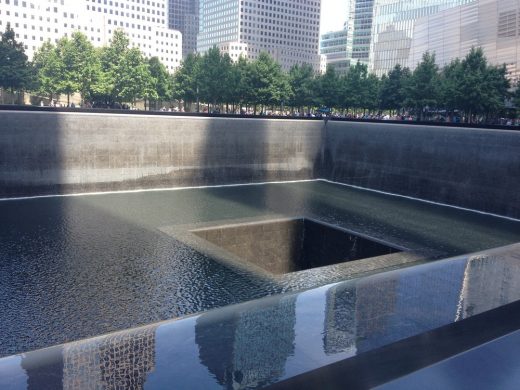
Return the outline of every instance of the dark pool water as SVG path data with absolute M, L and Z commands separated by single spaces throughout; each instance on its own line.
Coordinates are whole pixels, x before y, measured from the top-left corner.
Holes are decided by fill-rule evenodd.
M 192 313 L 294 289 L 294 285 L 266 281 L 251 274 L 235 271 L 203 255 L 160 229 L 164 227 L 277 215 L 310 215 L 314 218 L 413 249 L 433 249 L 445 257 L 520 242 L 520 223 L 498 218 L 350 188 L 325 182 L 307 182 L 227 187 L 14 200 L 0 202 L 0 356 L 8 355 Z

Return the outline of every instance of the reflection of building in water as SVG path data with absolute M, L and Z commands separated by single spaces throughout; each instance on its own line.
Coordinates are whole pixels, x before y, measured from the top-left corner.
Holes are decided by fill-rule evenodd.
M 397 341 L 450 323 L 455 320 L 460 293 L 462 287 L 465 265 L 462 261 L 442 264 L 431 264 L 428 269 L 417 271 L 413 269 L 404 270 L 397 274 L 388 274 L 383 278 L 369 278 L 360 280 L 356 286 L 356 346 L 358 352 L 368 351 Z
M 21 367 L 26 371 L 27 379 L 27 390 L 32 390 L 41 389 L 43 384 L 47 389 L 62 389 L 62 379 L 61 374 L 63 371 L 63 362 L 61 359 L 53 360 L 55 359 L 49 360 L 49 356 L 41 356 L 46 350 L 32 352 L 26 355 L 22 355 Z M 41 364 L 43 360 L 46 364 Z
M 142 389 L 146 380 L 147 374 L 153 371 L 155 367 L 155 327 L 148 327 L 133 333 L 123 333 L 111 335 L 103 339 L 101 343 L 86 342 L 80 342 L 68 344 L 63 347 L 63 389 Z
M 355 342 L 356 340 L 356 320 L 355 316 L 356 304 L 356 288 L 350 284 L 340 284 L 327 289 L 325 313 L 324 336 L 323 335 L 324 350 L 326 354 L 334 354 L 350 350 L 355 352 L 356 348 Z
M 463 287 L 460 296 L 460 301 L 456 319 L 460 320 L 509 303 L 520 299 L 520 253 L 507 253 L 495 256 L 484 255 L 472 257 L 467 263 L 464 275 Z
M 376 285 L 369 278 L 368 281 L 361 279 L 356 285 L 356 331 L 357 341 L 356 345 L 359 352 L 363 352 L 379 346 L 387 344 L 387 338 L 389 335 L 390 322 L 396 311 L 396 293 L 399 280 L 397 276 L 395 277 L 378 280 Z
M 214 314 L 201 315 L 197 320 L 196 329 L 196 342 L 199 347 L 199 356 L 201 361 L 224 387 L 230 389 L 248 387 L 265 386 L 278 380 L 284 373 L 286 360 L 294 352 L 294 340 L 295 310 L 296 296 L 281 298 L 276 305 L 268 304 L 242 312 L 237 312 L 233 315 L 221 319 Z

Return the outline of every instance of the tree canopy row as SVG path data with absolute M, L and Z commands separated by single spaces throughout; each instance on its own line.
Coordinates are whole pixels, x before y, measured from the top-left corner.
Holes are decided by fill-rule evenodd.
M 262 52 L 255 61 L 249 61 L 242 57 L 234 63 L 227 53 L 222 53 L 215 47 L 202 54 L 189 54 L 172 76 L 157 57 L 146 59 L 138 48 L 130 47 L 130 41 L 123 31 L 116 30 L 109 45 L 96 49 L 81 32 L 74 32 L 70 38 L 64 36 L 55 44 L 46 41 L 36 52 L 32 62 L 28 61 L 21 43 L 16 42 L 14 32 L 8 24 L 0 43 L 0 87 L 12 91 L 31 91 L 53 99 L 60 95 L 80 94 L 83 101 L 109 107 L 142 99 L 152 108 L 165 102 L 181 101 L 186 110 L 199 110 L 199 103 L 206 103 L 209 109 L 224 112 L 240 112 L 244 107 L 256 113 L 264 110 L 309 112 L 319 107 L 326 107 L 342 114 L 388 113 L 392 115 L 412 114 L 421 120 L 432 113 L 457 113 L 469 121 L 477 118 L 486 120 L 513 113 L 513 107 L 520 107 L 520 87 L 513 92 L 505 67 L 489 65 L 481 48 L 472 48 L 465 58 L 454 60 L 441 69 L 435 64 L 435 55 L 427 52 L 414 71 L 397 65 L 387 74 L 380 78 L 368 72 L 367 66 L 358 62 L 344 75 L 338 75 L 330 66 L 323 75 L 316 73 L 310 65 L 295 65 L 286 73 L 268 53 Z

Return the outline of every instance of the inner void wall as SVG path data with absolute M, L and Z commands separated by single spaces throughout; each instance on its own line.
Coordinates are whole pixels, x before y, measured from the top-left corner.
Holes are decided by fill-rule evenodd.
M 512 131 L 383 123 L 349 122 L 310 120 L 243 118 L 216 118 L 40 112 L 20 112 L 0 111 L 0 197 L 28 196 L 48 194 L 106 191 L 312 179 L 323 179 L 519 218 L 520 212 L 520 133 Z

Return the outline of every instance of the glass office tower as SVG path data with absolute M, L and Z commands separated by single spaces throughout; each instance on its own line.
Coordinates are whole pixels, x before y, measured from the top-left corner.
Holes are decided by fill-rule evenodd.
M 372 39 L 370 43 L 370 47 L 369 70 L 380 76 L 389 71 L 398 63 L 402 65 L 407 63 L 412 43 L 415 23 L 420 18 L 430 15 L 434 15 L 461 5 L 475 2 L 475 0 L 376 0 L 373 7 L 372 30 Z

